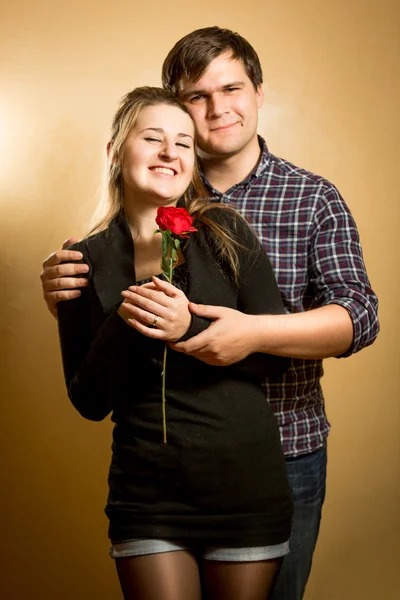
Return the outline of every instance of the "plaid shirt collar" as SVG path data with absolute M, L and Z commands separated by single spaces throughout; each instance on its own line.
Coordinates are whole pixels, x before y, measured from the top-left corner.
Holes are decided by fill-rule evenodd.
M 249 185 L 256 179 L 262 176 L 263 174 L 269 167 L 271 159 L 271 155 L 269 151 L 265 140 L 259 135 L 257 135 L 261 153 L 259 159 L 257 163 L 253 169 L 247 177 L 243 180 L 234 185 L 231 189 L 241 186 L 245 187 Z M 202 172 L 200 172 L 201 177 L 205 185 L 209 191 L 213 196 L 218 196 L 223 195 L 219 191 L 215 189 Z M 200 168 L 202 163 L 200 162 Z

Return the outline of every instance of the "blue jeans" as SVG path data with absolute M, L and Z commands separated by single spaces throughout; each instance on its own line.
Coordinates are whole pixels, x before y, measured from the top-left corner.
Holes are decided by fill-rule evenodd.
M 313 453 L 295 458 L 286 458 L 286 463 L 289 479 L 292 489 L 294 505 L 294 510 L 290 543 L 290 553 L 284 557 L 281 570 L 278 577 L 271 600 L 302 600 L 311 567 L 313 554 L 318 536 L 322 506 L 325 498 L 327 453 L 325 444 L 322 448 Z

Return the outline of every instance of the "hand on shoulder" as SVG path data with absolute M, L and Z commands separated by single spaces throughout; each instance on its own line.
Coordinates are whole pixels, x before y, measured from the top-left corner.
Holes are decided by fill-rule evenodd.
M 40 278 L 41 278 L 43 294 L 48 309 L 54 317 L 57 317 L 57 306 L 58 302 L 72 299 L 79 297 L 81 293 L 79 289 L 87 285 L 87 278 L 79 277 L 83 274 L 87 273 L 89 269 L 86 264 L 72 261 L 78 261 L 82 260 L 83 256 L 81 252 L 67 249 L 78 240 L 74 238 L 70 238 L 63 243 L 62 248 L 50 254 L 43 263 Z

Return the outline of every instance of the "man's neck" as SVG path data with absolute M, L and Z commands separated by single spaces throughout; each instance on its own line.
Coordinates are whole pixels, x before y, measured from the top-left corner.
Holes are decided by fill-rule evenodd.
M 212 186 L 217 190 L 222 193 L 226 192 L 230 188 L 246 179 L 254 169 L 260 160 L 261 152 L 257 137 L 255 141 L 250 147 L 244 149 L 239 153 L 227 156 L 219 156 L 203 155 L 201 158 L 201 168 L 203 173 Z

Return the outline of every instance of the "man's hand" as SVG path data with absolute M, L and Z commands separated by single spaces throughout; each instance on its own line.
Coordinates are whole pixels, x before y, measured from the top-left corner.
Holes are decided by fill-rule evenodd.
M 86 286 L 88 282 L 87 278 L 76 278 L 76 275 L 87 273 L 89 269 L 87 265 L 75 263 L 67 264 L 59 264 L 64 262 L 75 261 L 82 259 L 82 253 L 65 249 L 77 241 L 75 238 L 70 238 L 63 243 L 62 249 L 52 253 L 43 263 L 43 269 L 40 276 L 41 277 L 43 294 L 48 308 L 52 315 L 57 318 L 57 302 L 64 301 L 79 297 L 81 293 L 78 288 Z
M 203 332 L 187 341 L 168 345 L 175 350 L 189 354 L 211 365 L 224 366 L 236 363 L 255 351 L 252 345 L 253 334 L 256 326 L 257 316 L 248 315 L 232 309 L 218 306 L 198 305 L 190 302 L 189 307 L 191 312 L 201 317 L 212 319 L 213 323 Z
M 334 304 L 327 305 L 308 311 L 290 314 L 268 315 L 248 315 L 232 309 L 189 303 L 189 310 L 198 316 L 214 319 L 209 328 L 186 342 L 169 345 L 175 350 L 187 353 L 209 364 L 220 366 L 232 364 L 255 352 L 267 353 L 272 355 L 312 360 L 340 356 L 349 351 L 353 340 L 353 324 L 348 312 L 344 307 Z

